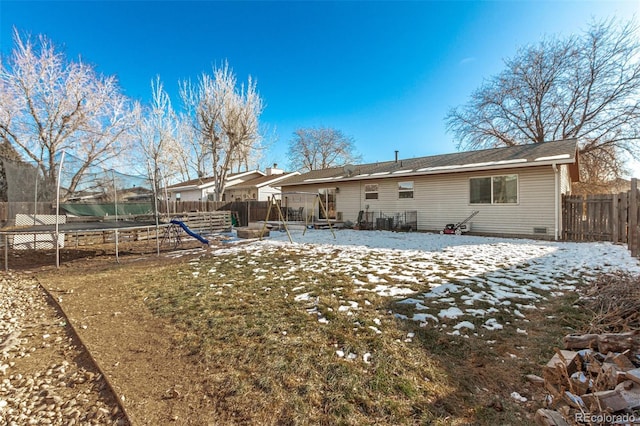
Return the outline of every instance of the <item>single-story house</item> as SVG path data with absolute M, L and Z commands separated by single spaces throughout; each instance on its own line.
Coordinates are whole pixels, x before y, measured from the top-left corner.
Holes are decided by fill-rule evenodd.
M 579 180 L 577 139 L 565 140 L 406 159 L 390 161 L 317 170 L 291 177 L 280 183 L 283 194 L 287 194 L 288 207 L 311 207 L 307 194 L 319 194 L 326 208 L 327 214 L 316 206 L 314 211 L 307 211 L 304 216 L 356 222 L 359 216 L 375 226 L 377 218 L 399 218 L 417 215 L 417 230 L 432 231 L 442 230 L 446 224 L 460 222 L 477 210 L 478 214 L 471 220 L 470 229 L 472 233 L 512 236 L 533 236 L 543 238 L 560 238 L 562 219 L 561 196 L 571 192 L 571 183 Z
M 254 170 L 240 173 L 228 174 L 222 201 L 242 201 L 251 200 L 266 201 L 275 193 L 279 193 L 280 189 L 277 183 L 288 177 L 298 175 L 298 172 L 290 173 L 286 173 L 274 164 L 274 167 L 267 168 L 265 173 L 259 170 Z M 205 201 L 214 199 L 215 181 L 214 177 L 206 177 L 187 181 L 168 186 L 167 191 L 168 197 L 170 201 Z
M 267 201 L 276 194 L 280 194 L 281 190 L 279 184 L 284 179 L 301 174 L 297 172 L 286 173 L 279 169 L 268 169 L 265 176 L 258 177 L 244 182 L 231 185 L 227 185 L 224 196 L 226 200 L 235 201 L 245 201 L 250 200 Z

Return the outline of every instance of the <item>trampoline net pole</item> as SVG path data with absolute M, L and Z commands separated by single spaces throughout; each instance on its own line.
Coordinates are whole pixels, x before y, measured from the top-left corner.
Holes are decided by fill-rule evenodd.
M 157 256 L 160 256 L 160 252 L 159 229 L 159 222 L 158 199 L 157 183 L 156 174 L 156 170 L 151 171 L 150 165 L 148 168 L 149 169 L 152 181 L 153 195 L 153 200 L 154 214 L 156 233 L 156 252 Z
M 118 225 L 118 209 L 117 192 L 117 188 L 115 174 L 112 170 L 113 183 L 114 195 L 114 208 L 115 224 L 116 228 Z M 119 263 L 119 237 L 117 229 L 114 231 L 115 237 L 115 254 L 116 262 Z
M 59 220 L 60 198 L 60 188 L 62 172 L 64 161 L 65 152 L 63 151 L 61 155 L 58 173 L 57 185 L 56 186 L 56 200 L 55 223 L 55 229 L 54 242 L 56 249 L 56 268 L 59 268 L 60 264 L 60 258 L 59 241 L 58 243 L 59 235 Z

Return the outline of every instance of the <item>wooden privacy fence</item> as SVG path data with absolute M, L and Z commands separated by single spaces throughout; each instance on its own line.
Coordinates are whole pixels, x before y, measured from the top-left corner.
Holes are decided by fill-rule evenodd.
M 640 209 L 637 179 L 631 179 L 631 191 L 614 194 L 604 194 L 583 196 L 577 195 L 563 196 L 562 205 L 562 219 L 563 239 L 571 241 L 608 241 L 627 244 L 633 256 L 640 257 L 640 229 L 639 225 Z

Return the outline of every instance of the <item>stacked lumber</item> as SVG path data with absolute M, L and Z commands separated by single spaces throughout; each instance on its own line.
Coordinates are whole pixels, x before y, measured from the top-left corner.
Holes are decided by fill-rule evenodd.
M 538 410 L 535 417 L 537 424 L 544 426 L 560 426 L 583 423 L 594 424 L 631 423 L 640 419 L 640 400 L 640 330 L 621 333 L 615 333 L 568 335 L 564 337 L 564 350 L 558 350 L 545 366 L 541 382 L 548 394 L 546 400 L 548 408 Z

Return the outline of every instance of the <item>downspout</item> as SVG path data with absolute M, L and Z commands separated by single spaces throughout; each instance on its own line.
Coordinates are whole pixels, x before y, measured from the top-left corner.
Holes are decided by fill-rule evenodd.
M 556 241 L 559 240 L 559 196 L 560 198 L 559 189 L 559 170 L 556 163 L 553 163 L 552 167 L 554 171 L 554 213 L 555 211 L 554 218 L 554 225 L 555 229 L 554 234 L 554 238 Z

